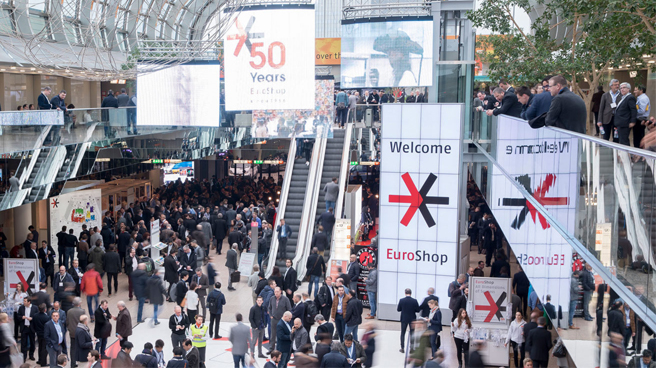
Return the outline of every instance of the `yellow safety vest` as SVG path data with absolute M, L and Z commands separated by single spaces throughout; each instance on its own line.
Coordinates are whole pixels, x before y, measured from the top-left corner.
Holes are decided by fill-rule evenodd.
M 207 330 L 208 330 L 208 326 L 203 324 L 200 328 L 197 328 L 196 324 L 194 324 L 190 326 L 191 333 L 193 338 L 192 339 L 192 346 L 199 348 L 206 347 L 206 340 L 196 337 L 196 335 L 206 336 Z

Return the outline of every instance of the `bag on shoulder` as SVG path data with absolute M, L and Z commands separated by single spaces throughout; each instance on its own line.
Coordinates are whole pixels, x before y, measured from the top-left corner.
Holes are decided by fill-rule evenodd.
M 306 301 L 306 310 L 305 323 L 311 325 L 315 323 L 314 319 L 318 312 L 316 305 L 313 300 L 310 300 Z
M 178 284 L 176 281 L 171 287 L 169 293 L 169 298 L 173 300 L 177 300 L 176 299 L 177 294 L 176 293 Z
M 180 307 L 183 308 L 187 305 L 186 304 L 187 300 L 186 295 L 180 304 Z
M 556 357 L 561 358 L 566 357 L 567 353 L 566 349 L 562 341 L 563 340 L 558 340 L 558 341 L 553 349 L 553 350 L 552 354 Z

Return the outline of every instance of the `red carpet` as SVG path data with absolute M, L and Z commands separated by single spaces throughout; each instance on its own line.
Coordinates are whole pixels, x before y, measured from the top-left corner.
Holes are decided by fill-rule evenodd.
M 378 226 L 376 223 L 370 230 L 369 235 L 369 239 L 370 239 L 376 236 L 376 232 L 378 228 Z M 367 241 L 359 241 L 355 244 L 358 245 L 370 245 L 371 241 L 369 240 L 365 240 Z

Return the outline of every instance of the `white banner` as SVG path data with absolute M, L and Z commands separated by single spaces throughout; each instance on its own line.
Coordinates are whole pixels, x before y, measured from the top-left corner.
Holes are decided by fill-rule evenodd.
M 472 302 L 472 322 L 495 323 L 506 325 L 511 309 L 510 301 L 511 285 L 511 279 L 507 278 L 472 277 L 469 283 L 469 296 Z
M 17 283 L 23 284 L 23 290 L 31 294 L 39 291 L 39 284 L 38 259 L 10 259 L 4 258 L 4 264 L 5 284 L 4 286 L 5 294 L 15 291 Z
M 333 230 L 334 244 L 333 246 L 335 247 L 333 259 L 340 260 L 349 260 L 351 251 L 350 247 L 351 241 L 351 219 L 336 219 L 335 224 Z
M 77 191 L 55 197 L 49 198 L 50 218 L 50 243 L 53 247 L 57 247 L 58 241 L 56 234 L 62 230 L 62 226 L 66 226 L 67 235 L 70 228 L 74 230 L 73 234 L 78 238 L 82 230 L 82 225 L 86 225 L 88 230 L 93 229 L 96 225 L 100 231 L 102 227 L 101 197 L 102 193 L 101 189 L 92 189 L 88 190 Z
M 381 146 L 380 237 L 378 257 L 379 263 L 379 290 L 387 290 L 379 295 L 379 303 L 395 306 L 406 288 L 412 288 L 414 295 L 424 295 L 428 287 L 435 287 L 437 295 L 444 304 L 448 301 L 447 286 L 456 276 L 458 240 L 458 216 L 460 175 L 462 104 L 394 104 L 383 106 L 383 121 L 384 127 Z M 381 308 L 381 318 L 398 318 L 398 315 L 382 315 L 386 312 Z
M 523 120 L 501 115 L 498 120 L 496 160 L 507 173 L 537 199 L 546 209 L 570 234 L 574 234 L 576 224 L 575 220 L 579 181 L 578 154 L 578 139 L 546 129 L 533 129 Z M 552 304 L 562 306 L 564 312 L 569 309 L 569 294 L 572 269 L 572 249 L 562 236 L 534 208 L 499 170 L 494 167 L 492 175 L 492 189 L 490 205 L 493 214 L 514 252 L 518 262 L 524 270 L 540 299 L 544 302 L 547 294 L 551 295 Z
M 224 47 L 226 109 L 230 111 L 241 110 L 272 109 L 290 109 L 313 110 L 315 106 L 314 78 L 315 70 L 315 17 L 313 5 L 295 6 L 247 7 L 240 11 L 225 36 Z

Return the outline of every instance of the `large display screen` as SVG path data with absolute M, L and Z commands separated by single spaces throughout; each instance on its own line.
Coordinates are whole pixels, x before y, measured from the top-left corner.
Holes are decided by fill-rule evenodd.
M 380 176 L 380 206 L 378 258 L 378 288 L 386 292 L 378 294 L 379 319 L 399 319 L 396 307 L 399 299 L 403 298 L 405 289 L 410 287 L 418 296 L 433 286 L 443 306 L 448 304 L 447 285 L 455 279 L 457 272 L 459 239 L 458 232 L 458 208 L 460 203 L 459 190 L 460 185 L 461 129 L 452 129 L 463 121 L 462 104 L 385 104 L 383 110 Z
M 433 19 L 425 19 L 420 20 L 409 20 L 342 24 L 341 57 L 341 88 L 403 87 L 431 86 L 432 82 L 433 44 Z
M 232 111 L 263 109 L 299 109 L 310 110 L 314 108 L 315 40 L 315 18 L 313 5 L 295 6 L 279 6 L 243 8 L 236 17 L 230 28 L 225 34 L 224 46 L 226 109 Z
M 332 123 L 334 119 L 334 80 L 315 80 L 315 108 L 311 110 L 254 110 L 252 116 L 252 136 L 258 138 L 285 138 L 290 137 L 294 131 L 297 136 L 310 137 L 316 137 L 319 127 L 324 127 L 323 134 L 327 134 L 328 139 L 332 137 Z
M 182 64 L 150 72 L 148 66 L 139 66 L 137 80 L 138 95 L 137 100 L 138 113 L 136 121 L 138 125 L 179 126 L 211 126 L 218 127 L 220 121 L 219 110 L 220 97 L 218 85 L 220 81 L 221 69 L 220 64 Z

